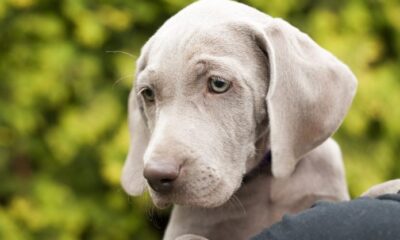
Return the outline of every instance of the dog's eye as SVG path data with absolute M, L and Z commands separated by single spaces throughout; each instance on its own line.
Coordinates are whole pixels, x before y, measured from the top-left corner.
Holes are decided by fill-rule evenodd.
M 220 77 L 215 76 L 211 76 L 209 80 L 209 89 L 211 92 L 218 93 L 223 93 L 227 91 L 230 87 L 231 86 L 230 82 Z
M 143 88 L 140 92 L 140 93 L 143 97 L 146 100 L 150 102 L 152 102 L 156 99 L 155 98 L 154 90 L 153 90 L 150 88 Z

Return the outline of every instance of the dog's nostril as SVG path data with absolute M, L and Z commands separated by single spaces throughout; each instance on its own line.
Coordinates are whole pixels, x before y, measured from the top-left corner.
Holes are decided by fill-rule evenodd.
M 180 170 L 179 166 L 171 163 L 165 164 L 167 163 L 158 163 L 156 164 L 147 164 L 144 169 L 144 176 L 147 180 L 150 186 L 154 191 L 162 193 L 166 193 L 170 192 L 173 188 L 173 184 L 176 179 L 179 175 Z
M 151 188 L 155 191 L 161 193 L 167 193 L 171 191 L 173 187 L 173 180 L 161 181 L 152 181 L 148 180 L 148 182 Z
M 168 179 L 161 179 L 161 183 L 165 184 L 164 183 L 166 184 L 171 182 L 174 180 Z

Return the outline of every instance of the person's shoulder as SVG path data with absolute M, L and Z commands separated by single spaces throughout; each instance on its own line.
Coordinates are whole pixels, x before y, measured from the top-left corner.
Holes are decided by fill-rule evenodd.
M 282 220 L 253 238 L 251 240 L 318 240 L 322 239 L 327 240 L 345 239 L 362 240 L 375 240 L 379 239 L 392 240 L 398 240 L 400 235 L 400 198 L 400 194 L 386 194 L 376 198 L 366 197 L 361 197 L 350 201 L 338 202 L 319 201 L 310 208 L 300 213 L 292 215 L 285 215 Z
M 377 197 L 376 199 L 383 200 L 388 200 L 395 201 L 399 203 L 400 203 L 400 190 L 398 194 L 385 194 Z

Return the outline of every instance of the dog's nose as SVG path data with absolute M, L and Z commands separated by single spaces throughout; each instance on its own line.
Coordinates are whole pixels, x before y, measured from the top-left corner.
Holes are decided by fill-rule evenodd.
M 180 171 L 180 166 L 176 164 L 172 163 L 166 163 L 159 162 L 155 163 L 149 163 L 145 166 L 143 175 L 147 180 L 151 188 L 155 191 L 161 193 L 166 193 L 170 192 L 173 188 L 173 184 L 179 175 Z

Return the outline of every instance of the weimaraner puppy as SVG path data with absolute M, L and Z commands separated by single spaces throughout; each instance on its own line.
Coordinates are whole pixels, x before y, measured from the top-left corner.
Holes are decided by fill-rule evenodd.
M 310 206 L 314 201 L 322 199 L 345 200 L 349 198 L 345 180 L 340 148 L 330 137 L 341 123 L 351 104 L 356 88 L 356 80 L 349 68 L 332 55 L 320 47 L 305 34 L 281 19 L 273 18 L 245 5 L 230 0 L 202 0 L 190 5 L 168 20 L 146 43 L 137 62 L 135 87 L 129 96 L 129 122 L 131 134 L 131 145 L 122 173 L 122 186 L 129 195 L 140 195 L 148 185 L 152 200 L 158 208 L 175 204 L 164 238 L 170 240 L 186 234 L 198 235 L 210 239 L 247 239 L 279 220 L 286 213 L 294 213 Z

